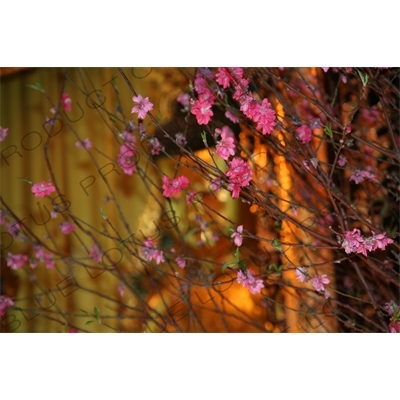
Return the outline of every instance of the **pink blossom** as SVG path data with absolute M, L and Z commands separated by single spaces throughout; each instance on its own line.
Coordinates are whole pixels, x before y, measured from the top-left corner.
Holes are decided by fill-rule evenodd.
M 296 129 L 297 137 L 303 144 L 309 143 L 312 139 L 312 129 L 306 125 L 302 125 Z
M 118 157 L 118 163 L 121 168 L 125 174 L 130 175 L 131 175 L 135 172 L 136 168 L 136 162 L 135 158 L 136 152 L 136 148 L 133 144 L 129 143 L 125 143 L 120 147 L 120 151 Z
M 240 121 L 238 117 L 228 110 L 225 113 L 225 117 L 232 121 L 234 123 L 239 123 L 239 121 Z
M 4 141 L 7 136 L 8 136 L 8 132 L 9 128 L 2 128 L 0 125 L 0 142 Z
M 344 239 L 341 245 L 344 249 L 347 254 L 351 253 L 356 252 L 360 245 L 364 244 L 364 240 L 359 229 L 353 229 L 353 231 L 347 231 L 346 230 Z
M 362 182 L 366 179 L 375 180 L 377 180 L 377 174 L 373 169 L 373 168 L 368 166 L 366 170 L 361 170 L 357 169 L 355 170 L 350 178 L 350 181 L 354 181 L 357 185 L 358 184 Z
M 374 231 L 371 231 L 373 235 L 371 238 L 371 239 L 373 242 L 373 251 L 377 250 L 375 249 L 385 250 L 386 246 L 394 242 L 391 238 L 387 238 L 386 236 L 386 232 L 381 233 L 377 234 L 376 235 Z
M 5 311 L 7 307 L 11 307 L 14 306 L 14 303 L 12 299 L 5 295 L 1 295 L 0 298 L 0 317 L 6 316 L 5 315 Z
M 231 198 L 238 198 L 240 193 L 241 188 L 249 185 L 252 178 L 252 173 L 250 168 L 248 164 L 242 159 L 238 158 L 234 158 L 229 164 L 229 171 L 225 174 L 229 177 L 229 182 L 227 189 L 232 192 Z
M 252 114 L 253 121 L 257 123 L 256 129 L 260 130 L 263 135 L 267 134 L 271 134 L 272 131 L 275 125 L 275 119 L 276 115 L 274 110 L 271 107 L 271 105 L 265 97 L 260 105 L 258 102 Z
M 376 234 L 372 230 L 372 236 L 368 237 L 362 237 L 361 232 L 357 229 L 353 229 L 353 231 L 346 231 L 344 239 L 341 245 L 345 250 L 347 254 L 353 253 L 362 254 L 367 257 L 367 251 L 371 252 L 378 249 L 385 250 L 387 245 L 393 243 L 392 239 L 386 237 L 386 232 Z
M 206 125 L 210 122 L 212 115 L 213 117 L 213 112 L 211 109 L 212 105 L 207 101 L 200 101 L 200 99 L 195 101 L 190 110 L 192 114 L 194 114 L 199 125 L 203 125 L 202 124 Z
M 74 223 L 68 222 L 67 221 L 62 223 L 59 226 L 62 232 L 63 233 L 67 235 L 74 231 L 76 227 Z
M 176 259 L 175 260 L 178 266 L 183 269 L 186 267 L 186 260 L 184 258 L 180 257 L 176 257 Z
M 147 238 L 144 243 L 144 247 L 142 249 L 142 254 L 146 261 L 148 261 L 155 260 L 157 265 L 165 261 L 164 255 L 162 251 L 158 249 L 157 248 L 156 244 L 154 242 L 151 238 Z
M 96 262 L 100 263 L 102 260 L 103 253 L 99 247 L 99 246 L 95 244 L 95 245 L 92 246 L 90 250 L 89 257 Z
M 326 274 L 323 274 L 323 275 L 312 278 L 311 282 L 316 291 L 324 291 L 325 289 L 325 285 L 330 283 L 330 281 Z
M 342 167 L 345 167 L 343 166 L 347 163 L 347 159 L 344 155 L 340 154 L 338 160 L 338 165 Z
M 245 287 L 249 289 L 252 294 L 260 293 L 262 288 L 264 288 L 263 280 L 255 278 L 255 272 L 249 269 L 247 269 L 244 274 L 241 270 L 238 271 L 237 276 L 237 282 L 241 284 Z
M 149 101 L 148 97 L 144 98 L 139 94 L 138 96 L 133 96 L 132 100 L 137 104 L 132 108 L 131 113 L 136 113 L 138 114 L 138 118 L 143 120 L 146 117 L 147 113 L 153 109 L 153 104 Z
M 193 200 L 195 197 L 196 193 L 194 190 L 190 192 L 187 197 L 186 204 L 190 204 Z
M 61 99 L 62 104 L 65 110 L 66 111 L 68 112 L 72 110 L 72 101 L 68 94 L 67 93 L 63 93 Z
M 159 155 L 160 153 L 160 152 L 164 150 L 164 148 L 159 141 L 158 138 L 152 137 L 149 141 L 151 148 L 151 154 L 154 155 Z
M 222 130 L 221 135 L 221 140 L 217 142 L 216 149 L 216 154 L 222 158 L 222 159 L 226 160 L 231 156 L 235 155 L 235 150 L 236 146 L 234 142 L 235 141 L 233 137 L 231 137 L 231 132 L 228 126 L 228 130 L 224 129 Z
M 329 69 L 329 67 L 322 67 L 323 71 L 326 73 Z
M 242 234 L 243 230 L 243 225 L 239 225 L 241 226 L 238 226 L 236 231 L 232 233 L 231 238 L 233 238 L 236 246 L 239 247 L 241 246 L 243 242 L 243 238 Z
M 163 179 L 163 194 L 164 196 L 169 198 L 169 197 L 177 195 L 182 190 L 186 188 L 189 184 L 189 179 L 185 176 L 182 175 L 172 180 L 166 176 L 163 176 L 162 181 Z
M 50 194 L 56 190 L 54 186 L 51 183 L 43 181 L 44 182 L 33 184 L 31 188 L 32 193 L 35 194 L 35 197 L 44 197 Z
M 216 73 L 215 78 L 216 82 L 220 85 L 225 89 L 225 88 L 229 87 L 231 81 L 234 83 L 242 78 L 243 74 L 243 69 L 241 68 L 235 67 L 237 68 L 218 68 L 218 72 Z
M 22 268 L 24 264 L 28 261 L 28 256 L 24 254 L 16 254 L 8 253 L 6 260 L 7 260 L 7 267 L 8 265 L 11 269 L 16 270 Z
M 315 118 L 311 119 L 309 123 L 310 127 L 310 128 L 315 129 L 320 129 L 322 126 L 321 120 L 318 118 Z
M 353 173 L 351 177 L 350 176 L 350 181 L 354 181 L 357 185 L 358 184 L 364 181 L 364 177 L 361 170 L 356 169 Z
M 310 277 L 306 268 L 304 267 L 297 267 L 295 271 L 296 275 L 296 279 L 301 282 L 308 282 L 310 279 Z
M 87 138 L 82 141 L 79 141 L 75 143 L 75 146 L 78 148 L 85 148 L 83 149 L 87 150 L 91 148 L 92 148 L 92 144 L 89 138 Z

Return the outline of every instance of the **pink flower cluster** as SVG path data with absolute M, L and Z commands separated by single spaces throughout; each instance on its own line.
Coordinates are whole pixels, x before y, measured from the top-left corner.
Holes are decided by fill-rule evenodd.
M 265 97 L 261 103 L 255 99 L 252 93 L 247 89 L 251 80 L 243 78 L 243 68 L 218 68 L 218 72 L 216 75 L 216 82 L 226 89 L 232 84 L 234 89 L 233 98 L 240 103 L 240 109 L 245 116 L 257 124 L 256 127 L 263 135 L 270 134 L 275 126 L 276 115 L 269 102 Z
M 241 284 L 243 286 L 249 289 L 249 291 L 253 294 L 260 293 L 262 288 L 264 288 L 263 280 L 255 278 L 255 273 L 253 270 L 247 269 L 244 274 L 240 269 L 237 274 L 237 282 Z
M 152 155 L 159 155 L 161 151 L 165 150 L 164 149 L 164 148 L 156 137 L 151 137 L 149 141 L 151 149 L 151 151 L 150 149 Z
M 89 138 L 87 138 L 82 141 L 77 141 L 75 144 L 76 147 L 78 148 L 82 148 L 86 150 L 92 148 L 92 143 Z
M 231 156 L 235 155 L 235 150 L 236 146 L 234 142 L 235 142 L 234 135 L 230 128 L 228 126 L 224 126 L 221 130 L 217 129 L 216 128 L 216 133 L 220 133 L 222 139 L 218 141 L 216 145 L 216 154 L 225 160 L 226 160 Z
M 319 276 L 315 276 L 314 278 L 311 278 L 306 268 L 304 267 L 298 267 L 295 271 L 297 280 L 301 282 L 306 283 L 310 281 L 311 279 L 311 282 L 315 290 L 323 292 L 326 299 L 327 299 L 331 296 L 330 295 L 329 291 L 324 286 L 330 283 L 330 280 L 325 273 Z
M 142 254 L 146 261 L 148 261 L 155 260 L 157 265 L 165 261 L 164 255 L 162 251 L 158 249 L 157 248 L 156 244 L 154 242 L 151 238 L 147 238 L 144 243 L 144 247 L 142 249 Z
M 387 245 L 393 243 L 392 239 L 386 237 L 386 232 L 381 233 L 377 234 L 371 230 L 372 236 L 368 237 L 363 237 L 359 229 L 353 229 L 353 231 L 346 231 L 344 238 L 341 245 L 347 254 L 353 253 L 362 254 L 367 257 L 367 251 L 372 252 L 378 249 L 385 250 Z
M 243 230 L 243 225 L 239 225 L 241 226 L 238 226 L 236 231 L 232 233 L 231 238 L 233 239 L 236 246 L 239 247 L 241 246 L 243 242 L 243 238 L 242 234 Z
M 0 298 L 0 317 L 6 316 L 5 315 L 5 310 L 7 307 L 11 307 L 14 306 L 14 303 L 12 299 L 4 295 L 1 295 Z
M 314 276 L 316 277 L 312 278 L 311 282 L 313 286 L 316 291 L 320 291 L 324 292 L 324 295 L 327 300 L 330 296 L 330 294 L 329 291 L 324 286 L 330 283 L 330 279 L 328 278 L 326 274 L 324 274 L 320 276 Z
M 31 260 L 30 262 L 30 266 L 32 269 L 36 267 L 38 262 L 43 262 L 45 265 L 47 269 L 53 269 L 55 264 L 51 253 L 45 252 L 43 248 L 42 247 L 38 245 L 34 245 L 35 254 L 36 260 Z
M 163 195 L 168 198 L 175 195 L 179 194 L 179 192 L 189 186 L 189 179 L 185 176 L 182 175 L 172 180 L 166 176 L 163 176 L 162 181 L 163 179 Z
M 234 158 L 229 164 L 229 170 L 226 174 L 229 179 L 229 183 L 227 189 L 232 192 L 231 198 L 238 198 L 240 193 L 241 188 L 249 185 L 252 178 L 252 174 L 251 170 L 249 166 L 243 159 L 238 158 Z
M 377 180 L 377 174 L 373 169 L 373 168 L 368 166 L 366 170 L 360 170 L 356 169 L 350 178 L 350 181 L 354 181 L 357 185 L 358 184 L 362 182 L 366 179 L 375 180 Z
M 210 121 L 213 114 L 212 107 L 215 101 L 215 97 L 212 91 L 208 86 L 206 78 L 210 79 L 214 78 L 212 72 L 207 69 L 205 69 L 196 73 L 194 81 L 194 88 L 198 95 L 198 100 L 190 99 L 190 112 L 196 116 L 197 123 L 200 125 L 207 125 Z
M 120 151 L 118 157 L 118 164 L 126 175 L 131 175 L 135 172 L 136 168 L 136 163 L 135 158 L 136 152 L 136 148 L 133 143 L 125 142 L 127 143 L 124 144 L 120 147 Z
M 7 264 L 11 269 L 16 270 L 22 268 L 24 264 L 28 261 L 28 256 L 24 254 L 16 254 L 8 253 L 6 260 Z
M 176 257 L 176 259 L 175 260 L 178 266 L 183 269 L 186 267 L 186 260 L 184 258 L 180 257 Z
M 35 194 L 35 197 L 44 197 L 52 193 L 56 190 L 54 186 L 51 183 L 43 181 L 44 182 L 33 184 L 31 188 L 32 193 Z
M 67 235 L 74 231 L 76 227 L 74 223 L 65 221 L 67 222 L 64 222 L 59 225 L 59 226 L 62 232 L 62 233 Z
M 0 125 L 0 142 L 1 142 L 8 136 L 8 132 L 9 128 L 2 128 Z
M 149 101 L 148 97 L 144 98 L 139 94 L 138 96 L 133 96 L 132 100 L 137 104 L 132 108 L 131 113 L 136 113 L 138 114 L 138 118 L 142 120 L 146 117 L 147 113 L 153 109 L 153 104 Z

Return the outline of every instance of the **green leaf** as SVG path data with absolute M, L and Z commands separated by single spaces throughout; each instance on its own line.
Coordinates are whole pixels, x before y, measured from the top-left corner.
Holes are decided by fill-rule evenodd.
M 89 315 L 89 313 L 82 309 L 80 309 L 80 311 L 88 315 Z
M 275 272 L 279 272 L 282 271 L 283 265 L 278 266 L 275 264 L 271 264 L 271 266 L 270 264 L 268 268 L 270 271 L 272 268 Z
M 95 316 L 98 323 L 101 324 L 100 311 L 98 307 L 96 306 L 95 305 L 94 310 Z
M 238 262 L 238 266 L 240 267 L 240 270 L 241 268 L 244 272 L 247 268 L 247 266 L 244 260 L 242 260 Z
M 103 209 L 104 208 L 100 208 L 100 212 L 103 217 L 103 219 L 107 221 L 108 219 Z
M 280 220 L 276 220 L 274 224 L 276 229 L 279 231 L 283 230 L 282 229 L 282 221 Z
M 86 322 L 85 325 L 87 325 L 94 322 L 93 320 L 90 320 Z
M 283 250 L 280 243 L 278 239 L 273 239 L 272 244 L 273 247 L 277 249 L 281 252 L 283 252 Z
M 357 71 L 358 73 L 362 82 L 364 87 L 367 85 L 369 78 L 367 74 L 365 74 L 365 77 L 358 69 Z
M 332 129 L 331 124 L 324 126 L 324 132 L 331 138 L 333 138 L 333 133 Z
M 239 261 L 239 247 L 237 247 L 234 255 L 235 257 L 236 262 L 238 263 Z
M 40 81 L 39 80 L 36 84 L 36 85 L 27 84 L 27 86 L 34 89 L 40 91 L 38 92 L 44 93 L 44 90 Z
M 24 181 L 32 185 L 34 183 L 25 178 L 19 178 L 19 177 L 16 179 L 23 181 Z
M 207 140 L 206 133 L 204 130 L 201 134 L 202 139 L 205 145 L 207 146 Z
M 222 269 L 222 273 L 224 273 L 227 267 L 228 269 L 228 267 L 233 268 L 229 266 L 231 266 L 235 267 L 237 264 L 233 262 L 228 262 L 224 264 L 223 263 Z

